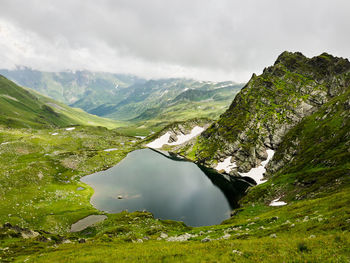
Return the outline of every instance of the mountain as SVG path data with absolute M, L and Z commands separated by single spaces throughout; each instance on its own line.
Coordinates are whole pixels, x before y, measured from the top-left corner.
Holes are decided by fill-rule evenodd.
M 121 104 L 116 106 L 116 111 L 111 115 L 106 116 L 113 118 L 114 115 L 124 111 L 135 112 L 132 121 L 144 121 L 152 119 L 166 120 L 170 120 L 174 121 L 190 119 L 196 117 L 217 118 L 226 108 L 239 90 L 241 89 L 242 85 L 230 82 L 218 83 L 205 83 L 189 80 L 167 80 L 165 84 L 159 85 L 158 81 L 152 81 L 145 90 L 152 89 L 152 93 L 147 95 L 144 101 L 135 101 L 133 96 L 126 98 L 134 101 L 127 102 L 125 106 Z
M 17 83 L 18 85 L 31 88 L 42 94 L 61 102 L 88 111 L 104 103 L 114 103 L 115 99 L 119 97 L 118 89 L 122 89 L 136 83 L 141 83 L 145 80 L 130 75 L 116 74 L 100 72 L 80 71 L 47 72 L 35 70 L 21 66 L 13 70 L 1 69 L 0 74 Z
M 188 79 L 175 78 L 152 80 L 147 81 L 130 75 L 83 71 L 51 72 L 44 72 L 24 67 L 18 67 L 13 70 L 0 70 L 0 73 L 19 84 L 33 89 L 42 94 L 75 108 L 79 108 L 91 114 L 116 120 L 127 122 L 129 127 L 120 129 L 120 132 L 136 135 L 146 135 L 152 132 L 157 131 L 174 121 L 183 121 L 195 118 L 208 118 L 215 119 L 226 110 L 238 91 L 244 86 L 230 81 L 222 82 L 199 81 Z
M 112 128 L 122 125 L 114 121 L 102 118 L 87 113 L 79 109 L 73 109 L 63 104 L 43 96 L 29 89 L 22 88 L 13 82 L 0 75 L 0 124 L 9 127 L 28 127 L 32 128 L 55 127 L 62 127 L 79 124 L 86 125 L 97 125 Z
M 129 129 L 132 128 L 132 133 L 139 135 L 145 135 L 152 132 L 156 132 L 173 122 L 190 120 L 194 118 L 202 118 L 217 119 L 219 115 L 227 109 L 230 103 L 242 86 L 241 84 L 236 84 L 232 82 L 218 82 L 220 83 L 198 81 L 183 79 L 167 79 L 163 80 L 152 80 L 140 85 L 135 85 L 128 88 L 132 91 L 129 96 L 117 105 L 111 105 L 108 107 L 102 106 L 98 109 L 107 113 L 106 117 L 117 119 L 128 117 Z M 119 130 L 124 133 L 124 127 Z M 98 114 L 98 112 L 92 112 Z
M 210 127 L 199 137 L 196 146 L 191 154 L 194 160 L 214 166 L 221 159 L 230 156 L 237 165 L 238 172 L 248 172 L 251 168 L 259 165 L 267 156 L 266 149 L 277 150 L 283 141 L 284 136 L 304 118 L 316 112 L 324 105 L 331 100 L 348 92 L 350 84 L 350 62 L 346 59 L 334 57 L 325 53 L 309 59 L 300 53 L 283 52 L 278 58 L 273 66 L 266 68 L 260 76 L 253 75 L 249 82 L 237 95 L 228 110 Z
M 328 54 L 308 58 L 299 53 L 283 52 L 272 67 L 267 67 L 259 77 L 255 75 L 235 97 L 230 107 L 216 120 L 200 119 L 174 123 L 145 139 L 123 136 L 115 130 L 109 130 L 99 127 L 79 127 L 73 132 L 62 129 L 1 129 L 0 196 L 1 203 L 0 224 L 0 258 L 5 262 L 84 262 L 131 262 L 143 260 L 147 261 L 192 262 L 320 262 L 349 262 L 350 242 L 350 131 L 350 62 L 346 59 L 334 57 Z M 142 148 L 148 143 L 166 135 L 165 143 L 175 142 L 198 126 L 205 128 L 212 123 L 199 137 L 190 139 L 188 143 L 167 145 L 163 149 L 178 152 L 197 162 L 213 167 L 227 158 L 236 163 L 238 167 L 231 169 L 230 174 L 222 173 L 227 181 L 265 160 L 268 152 L 274 151 L 274 156 L 266 165 L 265 182 L 247 189 L 246 194 L 239 202 L 241 207 L 233 209 L 230 218 L 218 225 L 198 227 L 188 227 L 184 223 L 154 218 L 152 214 L 144 211 L 112 213 L 96 210 L 89 201 L 94 190 L 78 180 L 81 176 L 109 168 L 122 160 L 130 151 Z M 213 94 L 197 89 L 184 91 L 173 98 L 175 104 L 205 102 Z M 102 216 L 104 220 L 78 232 L 69 232 L 72 225 L 84 221 L 87 215 Z M 7 103 L 22 99 L 14 93 L 2 93 Z M 147 111 L 150 117 L 159 114 L 156 109 Z M 39 107 L 43 98 L 38 95 Z M 58 130 L 58 134 L 52 137 L 52 132 Z M 180 114 L 181 106 L 175 114 Z

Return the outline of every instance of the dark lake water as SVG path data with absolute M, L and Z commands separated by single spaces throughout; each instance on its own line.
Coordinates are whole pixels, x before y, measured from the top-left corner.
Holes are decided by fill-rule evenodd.
M 83 177 L 81 180 L 94 188 L 95 192 L 90 201 L 97 209 L 112 213 L 120 212 L 124 210 L 133 211 L 147 210 L 153 213 L 156 218 L 182 221 L 191 226 L 197 226 L 217 224 L 228 218 L 232 209 L 237 206 L 237 202 L 248 185 L 240 180 L 236 182 L 229 182 L 221 175 L 211 170 L 200 167 L 195 164 L 162 154 L 150 149 L 143 149 L 132 152 L 118 164 L 110 169 Z

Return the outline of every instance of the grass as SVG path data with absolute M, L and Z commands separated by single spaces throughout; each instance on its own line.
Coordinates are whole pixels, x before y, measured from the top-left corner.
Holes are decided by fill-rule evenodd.
M 71 224 L 88 215 L 101 213 L 90 205 L 89 200 L 94 190 L 79 181 L 81 176 L 108 168 L 124 158 L 129 151 L 141 147 L 140 140 L 133 137 L 124 136 L 115 131 L 100 127 L 75 126 L 75 130 L 69 131 L 63 128 L 35 130 L 29 129 L 10 129 L 2 127 L 0 131 L 0 175 L 0 222 L 36 229 L 42 229 L 51 233 L 40 232 L 39 237 L 24 239 L 18 231 L 0 228 L 0 257 L 3 262 L 132 262 L 136 261 L 153 262 L 258 262 L 346 262 L 350 260 L 350 239 L 348 234 L 350 229 L 350 188 L 345 185 L 316 198 L 311 196 L 304 200 L 287 199 L 288 205 L 280 207 L 271 207 L 267 204 L 273 199 L 254 199 L 253 193 L 262 189 L 269 191 L 272 184 L 280 185 L 274 179 L 251 189 L 234 216 L 220 225 L 191 228 L 180 222 L 155 219 L 149 212 L 141 212 L 109 214 L 106 220 L 77 233 L 68 233 Z M 173 239 L 181 237 L 187 233 L 191 235 L 187 242 L 171 242 L 159 237 L 165 234 Z M 112 152 L 103 152 L 108 148 L 119 148 Z M 83 238 L 87 243 L 78 243 Z M 208 237 L 209 242 L 201 242 Z M 85 188 L 78 192 L 78 187 Z
M 182 102 L 172 106 L 162 109 L 160 113 L 150 119 L 142 120 L 132 120 L 127 122 L 129 126 L 124 126 L 116 129 L 121 133 L 129 135 L 138 136 L 144 136 L 159 132 L 167 126 L 175 122 L 183 122 L 197 118 L 203 118 L 212 120 L 216 119 L 227 109 L 232 97 L 229 97 L 229 99 L 222 101 L 193 102 Z
M 30 89 L 25 89 L 17 85 L 11 81 L 0 75 L 0 124 L 7 127 L 18 128 L 42 128 L 63 127 L 73 125 L 103 126 L 108 128 L 112 128 L 124 126 L 126 123 L 111 120 L 92 115 L 78 109 L 71 108 L 63 104 L 43 96 Z
M 287 234 L 277 238 L 272 238 L 268 237 L 259 239 L 233 240 L 226 240 L 206 243 L 196 242 L 197 241 L 182 243 L 167 243 L 160 241 L 147 241 L 141 244 L 137 244 L 121 242 L 99 242 L 83 244 L 68 245 L 63 245 L 55 249 L 50 249 L 52 252 L 31 256 L 26 256 L 19 258 L 17 262 L 22 262 L 28 258 L 27 262 L 50 262 L 50 260 L 57 262 L 348 262 L 349 258 L 346 254 L 350 252 L 348 246 L 350 241 L 348 236 L 344 235 L 337 236 L 333 235 L 324 235 L 314 239 L 310 239 L 306 237 L 290 235 Z M 300 251 L 299 246 L 301 242 L 309 249 Z M 340 241 L 335 241 L 336 237 L 339 237 Z
M 0 128 L 0 186 L 0 223 L 9 222 L 24 227 L 38 228 L 57 233 L 66 233 L 71 224 L 90 213 L 100 213 L 90 205 L 89 199 L 94 190 L 79 181 L 79 177 L 109 168 L 124 158 L 126 154 L 137 147 L 139 139 L 132 137 L 123 136 L 116 132 L 105 128 L 76 126 L 75 130 L 69 131 L 62 129 L 47 130 L 15 129 Z M 118 148 L 119 151 L 107 152 L 103 149 Z M 77 187 L 84 187 L 80 192 Z
M 36 229 L 39 236 L 26 238 L 21 229 L 0 227 L 0 260 L 7 262 L 179 262 L 350 262 L 350 194 L 347 128 L 348 92 L 343 97 L 335 98 L 314 114 L 306 118 L 286 135 L 286 140 L 276 152 L 276 158 L 281 161 L 290 151 L 291 146 L 297 152 L 296 157 L 270 178 L 268 182 L 249 189 L 248 193 L 241 201 L 241 207 L 234 211 L 234 216 L 219 225 L 191 228 L 180 222 L 155 219 L 150 212 L 124 212 L 116 214 L 107 214 L 107 219 L 76 233 L 69 233 L 70 225 L 85 216 L 102 213 L 93 208 L 89 202 L 93 190 L 79 181 L 81 176 L 108 168 L 123 159 L 127 153 L 142 146 L 141 141 L 133 137 L 124 136 L 116 131 L 100 127 L 75 126 L 75 130 L 68 131 L 63 128 L 37 130 L 0 128 L 0 223 L 10 222 L 14 225 Z M 185 149 L 192 158 L 197 158 L 196 153 L 207 150 L 199 142 L 191 149 Z M 308 78 L 296 74 L 287 75 L 295 83 L 308 83 Z M 280 198 L 289 204 L 279 207 L 272 207 L 268 204 L 275 198 Z M 275 86 L 284 92 L 290 92 L 290 83 L 275 82 Z M 224 134 L 228 127 L 240 128 L 224 121 L 219 128 Z M 147 125 L 140 125 L 139 130 L 152 131 L 154 126 L 150 120 Z M 265 87 L 264 92 L 269 93 L 269 80 L 260 78 Z M 244 114 L 237 115 L 237 123 L 249 117 Z M 237 99 L 249 101 L 252 93 Z M 104 152 L 106 148 L 118 148 L 117 152 Z M 127 127 L 124 131 L 137 134 L 132 127 Z M 277 100 L 266 111 L 273 109 L 279 105 Z M 183 242 L 170 242 L 175 239 L 187 239 Z M 290 144 L 296 138 L 300 139 L 298 144 Z M 282 112 L 276 120 L 285 118 Z M 191 109 L 183 116 L 190 116 Z M 160 119 L 153 122 L 162 121 L 162 125 L 168 125 Z M 218 143 L 209 147 L 221 147 Z M 153 134 L 158 136 L 163 131 Z

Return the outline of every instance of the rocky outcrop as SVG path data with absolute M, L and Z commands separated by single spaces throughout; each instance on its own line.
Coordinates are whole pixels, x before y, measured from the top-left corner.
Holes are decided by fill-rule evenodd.
M 214 167 L 217 161 L 232 155 L 232 161 L 236 162 L 239 172 L 248 172 L 251 168 L 259 165 L 267 156 L 266 150 L 278 148 L 287 132 L 297 125 L 304 118 L 314 113 L 323 105 L 336 96 L 344 93 L 350 85 L 350 62 L 346 59 L 334 57 L 325 53 L 310 59 L 299 53 L 284 52 L 278 58 L 273 66 L 266 68 L 260 76 L 253 75 L 251 79 L 236 97 L 227 111 L 199 137 L 195 146 L 195 160 L 207 165 Z M 290 158 L 294 154 L 290 152 L 285 158 Z
M 202 127 L 205 129 L 209 127 L 209 126 L 212 121 L 208 119 L 204 118 L 195 118 L 197 119 L 193 119 L 181 122 L 175 122 L 167 126 L 161 130 L 161 131 L 150 136 L 145 140 L 145 146 L 148 143 L 157 139 L 168 133 L 169 135 L 170 133 L 169 139 L 167 139 L 167 143 L 173 143 L 178 142 L 178 137 L 181 136 L 190 134 L 193 128 L 197 126 Z

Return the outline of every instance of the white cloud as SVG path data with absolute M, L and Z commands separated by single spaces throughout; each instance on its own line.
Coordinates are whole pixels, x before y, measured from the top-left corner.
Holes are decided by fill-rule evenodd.
M 309 56 L 317 55 L 323 52 L 333 53 L 338 56 L 350 57 L 349 37 L 350 21 L 348 17 L 349 1 L 341 0 L 311 0 L 307 1 L 251 0 L 246 1 L 228 0 L 211 0 L 207 1 L 191 0 L 156 0 L 140 1 L 120 0 L 116 1 L 108 0 L 95 1 L 91 0 L 60 1 L 18 0 L 5 1 L 0 0 L 0 67 L 10 67 L 16 65 L 24 65 L 43 70 L 84 69 L 136 74 L 145 77 L 192 77 L 200 79 L 247 81 L 253 72 L 260 73 L 265 66 L 271 65 L 283 50 L 300 51 Z

